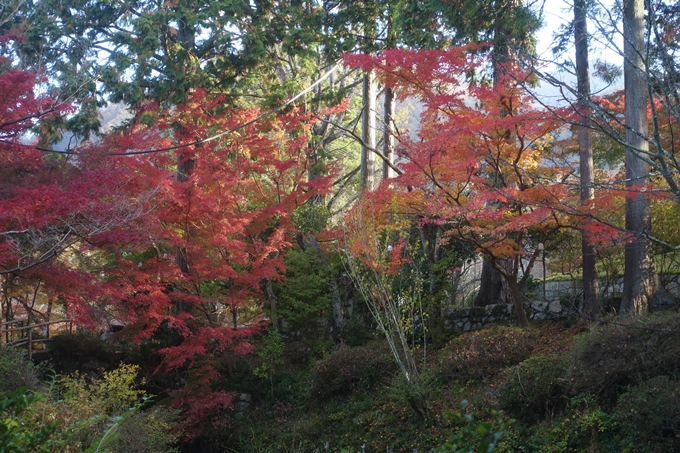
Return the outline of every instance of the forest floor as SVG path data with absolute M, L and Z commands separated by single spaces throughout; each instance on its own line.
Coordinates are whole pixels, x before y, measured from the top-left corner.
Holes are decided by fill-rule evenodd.
M 354 348 L 339 344 L 322 358 L 309 363 L 283 365 L 273 378 L 274 395 L 261 391 L 270 387 L 261 382 L 259 393 L 253 380 L 242 380 L 242 390 L 253 395 L 253 405 L 228 422 L 228 429 L 218 429 L 212 434 L 226 452 L 424 452 L 445 444 L 451 438 L 474 450 L 481 429 L 505 431 L 494 451 L 559 452 L 680 451 L 680 316 L 672 311 L 640 319 L 611 319 L 589 326 L 573 320 L 534 323 L 528 330 L 502 324 L 453 337 L 439 347 L 418 345 L 414 350 L 423 363 L 423 378 L 427 385 L 431 417 L 424 419 L 410 407 L 408 389 L 400 375 L 384 339 L 376 338 Z M 514 419 L 509 428 L 500 429 L 500 422 Z M 663 402 L 652 407 L 645 403 L 650 399 Z
M 588 325 L 575 320 L 535 322 L 527 330 L 508 324 L 496 324 L 477 331 L 413 343 L 413 351 L 421 367 L 421 376 L 429 409 L 428 418 L 414 410 L 413 397 L 383 336 L 366 335 L 338 344 L 322 339 L 289 341 L 282 356 L 271 362 L 272 374 L 255 372 L 264 362 L 257 353 L 225 361 L 223 371 L 230 376 L 223 388 L 236 393 L 237 405 L 218 423 L 207 425 L 201 436 L 177 445 L 181 452 L 228 453 L 318 453 L 429 452 L 449 442 L 449 451 L 481 451 L 478 443 L 502 433 L 493 452 L 680 452 L 680 313 L 670 310 L 641 318 L 609 318 Z M 177 381 L 177 377 L 154 372 L 158 364 L 158 356 L 141 348 L 126 349 L 113 342 L 83 341 L 81 336 L 65 337 L 49 352 L 57 373 L 88 372 L 125 363 L 138 363 L 147 393 L 158 395 L 161 403 L 163 389 Z

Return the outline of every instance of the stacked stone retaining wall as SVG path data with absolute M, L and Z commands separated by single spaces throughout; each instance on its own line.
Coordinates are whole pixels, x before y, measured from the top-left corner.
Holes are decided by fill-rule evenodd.
M 513 304 L 495 304 L 484 307 L 451 308 L 446 310 L 445 315 L 445 327 L 449 330 L 464 332 L 480 328 L 488 324 L 501 321 L 516 321 L 515 308 Z M 524 308 L 529 320 L 545 320 L 565 318 L 574 318 L 579 316 L 578 310 L 575 306 L 555 300 L 551 302 L 535 301 L 537 302 L 524 302 Z

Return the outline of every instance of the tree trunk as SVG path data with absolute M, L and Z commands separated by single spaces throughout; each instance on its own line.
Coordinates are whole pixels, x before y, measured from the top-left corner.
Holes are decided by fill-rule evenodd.
M 529 323 L 524 308 L 522 300 L 521 291 L 521 286 L 517 283 L 516 278 L 504 278 L 507 282 L 510 287 L 511 292 L 513 297 L 513 301 L 516 312 L 517 318 L 518 323 L 520 327 L 525 328 L 529 327 Z
M 428 224 L 424 224 L 418 228 L 420 234 L 422 251 L 425 258 L 426 265 L 424 279 L 423 283 L 427 285 L 428 294 L 431 301 L 430 320 L 432 325 L 436 325 L 441 319 L 441 315 L 442 307 L 440 295 L 441 271 L 436 269 L 436 265 L 440 257 L 439 241 L 441 236 L 441 230 L 438 225 Z
M 488 260 L 483 260 L 480 288 L 473 304 L 475 306 L 482 307 L 494 304 L 508 304 L 513 303 L 513 297 L 511 293 L 510 288 L 506 280 L 499 271 L 494 268 Z M 511 270 L 511 263 L 508 263 L 509 260 L 498 260 L 506 269 Z
M 276 330 L 280 332 L 279 322 L 277 312 L 277 298 L 274 291 L 272 281 L 270 278 L 267 278 L 265 282 L 265 287 L 267 298 L 269 302 L 270 310 L 270 317 L 273 325 Z
M 190 157 L 189 153 L 183 152 L 178 157 L 177 172 L 176 177 L 178 183 L 183 183 L 188 181 L 195 166 L 195 160 Z M 185 247 L 179 246 L 176 249 L 176 262 L 181 273 L 186 276 L 190 276 L 189 264 L 187 258 L 187 252 Z M 180 313 L 188 312 L 190 310 L 190 306 L 186 302 L 179 301 L 176 306 L 177 312 Z M 190 233 L 187 229 L 185 232 L 187 239 Z
M 395 101 L 394 93 L 392 88 L 386 87 L 384 91 L 384 121 L 383 144 L 383 153 L 388 161 L 391 163 L 395 163 L 394 153 L 395 143 L 394 128 L 393 130 Z M 385 160 L 383 163 L 383 180 L 390 178 L 395 176 L 394 172 Z
M 629 191 L 626 201 L 626 230 L 634 236 L 625 246 L 625 262 L 623 296 L 620 313 L 641 314 L 648 312 L 651 298 L 658 289 L 658 282 L 652 256 L 651 245 L 644 235 L 651 230 L 651 214 L 649 197 L 638 189 L 649 183 L 650 165 L 639 158 L 640 152 L 648 151 L 648 144 L 644 137 L 648 134 L 647 110 L 647 89 L 643 56 L 645 52 L 644 27 L 644 0 L 627 0 L 623 3 L 624 13 L 624 73 L 626 140 L 626 186 Z
M 586 7 L 585 0 L 574 0 L 574 29 L 577 77 L 578 81 L 578 104 L 579 112 L 582 116 L 578 130 L 579 146 L 579 161 L 581 180 L 581 206 L 589 206 L 594 198 L 594 179 L 592 137 L 590 129 L 590 81 L 588 51 L 588 36 L 586 18 Z M 582 316 L 586 319 L 592 319 L 598 316 L 602 310 L 598 296 L 598 283 L 596 267 L 595 249 L 589 241 L 586 226 L 590 220 L 585 220 L 581 229 L 582 241 L 583 297 Z
M 375 182 L 375 156 L 374 151 L 376 147 L 376 87 L 375 76 L 373 72 L 366 72 L 363 78 L 363 101 L 362 124 L 362 141 L 363 139 L 361 158 L 361 175 L 362 189 L 367 190 L 373 190 Z
M 516 59 L 516 54 L 514 49 L 517 45 L 516 39 L 511 31 L 514 24 L 508 22 L 507 17 L 510 11 L 519 6 L 521 0 L 503 0 L 495 2 L 496 14 L 493 32 L 494 36 L 494 46 L 492 52 L 493 80 L 494 86 L 498 83 L 504 70 L 504 66 Z

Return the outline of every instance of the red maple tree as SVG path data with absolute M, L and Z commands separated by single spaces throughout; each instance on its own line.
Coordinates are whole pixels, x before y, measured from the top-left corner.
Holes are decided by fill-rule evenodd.
M 558 118 L 549 112 L 535 108 L 517 81 L 527 77 L 515 68 L 507 67 L 505 77 L 493 86 L 468 82 L 466 75 L 473 73 L 482 62 L 473 57 L 468 46 L 439 51 L 420 51 L 388 50 L 377 56 L 360 55 L 346 56 L 346 64 L 374 71 L 382 82 L 396 90 L 399 96 L 416 98 L 423 106 L 419 129 L 414 136 L 404 133 L 399 137 L 398 164 L 403 174 L 386 182 L 374 193 L 365 196 L 373 202 L 372 212 L 396 209 L 410 214 L 419 222 L 429 222 L 447 226 L 444 240 L 453 239 L 464 242 L 483 255 L 505 278 L 513 295 L 519 323 L 527 326 L 520 291 L 530 274 L 539 250 L 538 244 L 546 241 L 549 235 L 568 222 L 556 203 L 572 196 L 562 181 L 569 171 L 551 155 L 552 136 L 560 126 Z
M 123 334 L 140 343 L 166 333 L 173 339 L 158 351 L 164 357 L 158 372 L 182 372 L 185 377 L 181 386 L 167 389 L 177 407 L 185 409 L 185 433 L 195 434 L 232 401 L 220 367 L 232 355 L 244 354 L 253 349 L 247 338 L 261 329 L 268 303 L 267 285 L 284 278 L 283 250 L 291 246 L 295 229 L 290 214 L 308 200 L 325 192 L 331 183 L 329 177 L 308 178 L 308 134 L 312 120 L 293 109 L 287 113 L 267 117 L 218 140 L 200 141 L 260 117 L 258 109 L 229 109 L 222 107 L 222 99 L 197 90 L 186 103 L 167 110 L 151 103 L 136 114 L 134 125 L 124 131 L 115 131 L 81 147 L 68 158 L 42 153 L 23 143 L 47 101 L 32 94 L 36 79 L 32 74 L 8 69 L 0 75 L 0 86 L 6 87 L 0 108 L 0 273 L 4 278 L 5 308 L 21 294 L 36 294 L 31 305 L 37 317 L 36 297 L 80 324 L 98 330 L 115 321 L 127 325 Z M 138 154 L 129 151 L 150 150 L 180 146 L 182 157 L 191 160 L 191 171 L 187 178 L 176 178 L 177 161 L 171 150 Z M 184 260 L 185 270 L 178 268 L 177 261 Z M 6 317 L 14 316 L 7 308 Z

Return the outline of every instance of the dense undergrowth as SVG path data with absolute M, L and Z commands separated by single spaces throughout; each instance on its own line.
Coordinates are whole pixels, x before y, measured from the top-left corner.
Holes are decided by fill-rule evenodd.
M 539 323 L 526 330 L 501 324 L 452 338 L 439 349 L 417 346 L 429 392 L 432 416 L 426 420 L 416 414 L 408 404 L 408 390 L 384 341 L 374 337 L 357 346 L 339 344 L 323 352 L 302 354 L 303 344 L 289 341 L 279 361 L 254 353 L 232 364 L 230 389 L 245 397 L 235 410 L 224 414 L 223 422 L 206 426 L 203 435 L 182 442 L 175 428 L 180 425 L 177 415 L 162 405 L 163 394 L 158 396 L 157 403 L 138 408 L 120 424 L 120 431 L 107 451 L 265 452 L 401 452 L 425 452 L 448 444 L 442 451 L 477 451 L 478 446 L 504 432 L 493 452 L 680 452 L 680 314 L 666 311 L 643 319 L 623 320 L 616 318 L 588 326 L 561 321 Z M 50 403 L 56 415 L 48 420 L 65 425 L 55 441 L 67 444 L 74 439 L 81 443 L 68 451 L 83 451 L 107 433 L 112 419 L 138 404 L 143 391 L 161 388 L 153 382 L 170 378 L 151 374 L 152 369 L 118 365 L 122 360 L 145 362 L 145 354 L 78 337 L 65 337 L 55 346 L 51 363 L 37 368 L 21 364 L 14 354 L 0 356 L 0 383 L 4 394 L 23 386 L 43 391 L 47 397 L 33 405 L 45 413 Z M 66 369 L 75 363 L 67 351 L 85 341 L 75 353 L 77 362 L 89 369 L 89 374 L 67 374 Z M 50 367 L 63 373 L 47 388 L 39 384 L 38 374 Z M 272 363 L 271 373 L 254 373 L 265 359 Z M 68 434 L 68 427 L 80 426 L 80 437 Z M 32 423 L 38 423 L 40 410 L 32 410 Z M 80 400 L 77 414 L 68 405 Z M 121 401 L 116 407 L 110 394 Z M 135 378 L 138 371 L 147 378 Z M 111 371 L 103 371 L 108 362 Z
M 616 318 L 589 326 L 561 321 L 540 323 L 525 331 L 511 326 L 496 326 L 452 338 L 443 348 L 429 352 L 426 368 L 434 417 L 423 421 L 410 409 L 386 348 L 379 339 L 357 348 L 339 346 L 325 357 L 295 371 L 280 373 L 275 390 L 276 402 L 260 397 L 250 411 L 232 419 L 228 429 L 216 430 L 211 434 L 231 451 L 245 452 L 384 451 L 404 452 L 427 451 L 444 444 L 451 435 L 464 435 L 481 420 L 495 421 L 502 410 L 504 420 L 514 419 L 494 451 L 509 452 L 680 452 L 680 316 L 676 313 L 660 313 L 644 319 L 622 321 Z M 459 412 L 462 400 L 469 402 L 464 412 L 476 421 L 470 421 L 463 417 L 444 417 L 448 411 Z

